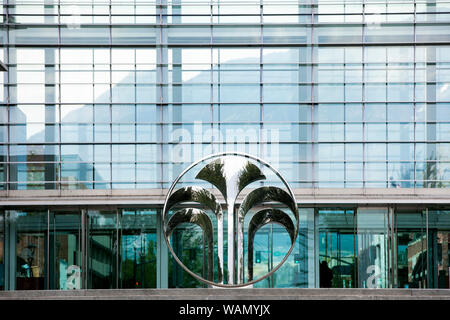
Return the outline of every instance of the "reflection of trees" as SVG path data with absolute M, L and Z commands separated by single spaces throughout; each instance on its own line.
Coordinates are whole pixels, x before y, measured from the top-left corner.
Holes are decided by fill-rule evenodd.
M 136 248 L 137 253 L 136 255 L 136 259 L 127 257 L 122 263 L 122 280 L 123 282 L 122 287 L 127 288 L 139 287 L 144 288 L 156 288 L 156 243 L 152 240 L 150 240 L 145 248 Z
M 437 166 L 437 161 L 436 163 L 437 158 L 433 151 L 431 155 L 431 156 L 427 158 L 426 166 L 423 181 L 424 179 L 424 187 L 429 188 L 441 188 L 445 187 L 442 181 L 443 177 L 440 171 Z M 430 180 L 432 181 L 427 181 Z
M 199 227 L 186 226 L 186 227 L 178 228 L 173 232 L 172 241 L 172 246 L 176 254 L 191 271 L 199 275 L 204 275 L 205 272 L 204 267 L 205 267 L 203 259 L 203 239 L 202 232 L 198 230 Z M 190 288 L 201 287 L 205 286 L 181 268 L 174 259 L 171 259 L 171 263 L 169 263 L 169 277 L 170 287 Z
M 406 187 L 406 188 L 410 187 L 411 181 L 411 170 L 414 171 L 414 168 L 411 169 L 408 162 L 407 164 L 401 164 L 399 172 L 399 181 L 395 181 L 394 177 L 391 175 L 389 179 L 390 181 L 390 187 L 395 187 L 393 188 L 400 187 Z M 414 183 L 413 180 L 412 183 Z

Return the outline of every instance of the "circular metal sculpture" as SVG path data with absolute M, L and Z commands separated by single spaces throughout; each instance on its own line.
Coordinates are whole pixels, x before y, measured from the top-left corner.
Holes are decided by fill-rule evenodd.
M 181 173 L 173 183 L 168 192 L 165 200 L 162 217 L 164 237 L 171 253 L 179 265 L 192 276 L 202 282 L 216 287 L 238 287 L 249 286 L 270 276 L 286 261 L 294 247 L 298 232 L 299 222 L 297 205 L 293 192 L 284 178 L 272 167 L 266 162 L 251 155 L 235 152 L 225 152 L 208 156 L 192 164 Z M 253 280 L 253 247 L 255 235 L 259 229 L 270 223 L 281 225 L 288 233 L 291 245 L 281 262 L 262 277 Z M 193 224 L 201 228 L 208 249 L 206 262 L 208 269 L 207 274 L 203 277 L 189 269 L 177 255 L 171 245 L 171 236 L 176 227 L 186 223 Z M 212 184 L 211 191 L 201 186 L 182 186 L 176 189 L 183 177 L 187 174 L 194 173 L 195 179 Z M 251 218 L 247 225 L 247 278 L 244 277 L 244 221 L 246 216 Z M 224 275 L 224 218 L 227 223 L 227 281 Z M 266 179 L 266 174 L 279 180 L 283 188 L 262 185 Z M 214 249 L 217 245 L 216 269 L 216 281 L 214 281 Z M 227 215 L 224 217 L 219 199 L 226 205 Z M 212 220 L 207 211 L 211 212 L 217 224 L 215 233 Z M 239 195 L 243 198 L 239 207 L 235 206 Z M 251 188 L 253 182 L 263 182 L 256 187 Z M 249 192 L 241 192 L 247 188 Z

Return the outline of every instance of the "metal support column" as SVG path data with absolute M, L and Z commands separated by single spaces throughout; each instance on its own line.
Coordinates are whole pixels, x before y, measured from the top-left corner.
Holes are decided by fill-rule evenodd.
M 86 209 L 82 209 L 81 212 L 81 289 L 87 289 L 87 257 L 88 259 L 87 250 L 87 218 Z
M 5 235 L 4 233 L 5 241 L 5 255 L 4 259 L 5 263 L 5 290 L 15 290 L 16 259 L 16 241 L 17 235 L 16 224 L 15 219 L 10 218 L 16 213 L 13 211 L 5 211 Z
M 163 223 L 161 217 L 161 213 L 159 210 L 156 215 L 157 219 L 157 226 L 156 230 L 157 234 L 157 288 L 168 288 L 168 249 L 164 237 L 162 230 L 163 230 Z

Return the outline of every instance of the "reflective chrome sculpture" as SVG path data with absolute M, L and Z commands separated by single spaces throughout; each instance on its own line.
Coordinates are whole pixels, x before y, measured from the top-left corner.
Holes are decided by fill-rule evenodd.
M 235 152 L 211 155 L 196 162 L 183 171 L 174 182 L 168 192 L 163 211 L 164 235 L 169 248 L 176 261 L 190 274 L 199 280 L 213 286 L 226 287 L 238 287 L 250 285 L 271 275 L 285 262 L 294 247 L 298 232 L 298 208 L 292 191 L 282 176 L 266 162 L 250 155 Z M 260 228 L 269 223 L 275 223 L 284 227 L 290 237 L 291 247 L 281 262 L 266 275 L 258 279 L 253 280 L 253 244 L 256 233 Z M 208 248 L 207 257 L 208 271 L 207 280 L 187 268 L 174 252 L 170 243 L 172 233 L 175 228 L 184 223 L 190 223 L 200 226 L 206 239 Z M 195 186 L 182 187 L 174 191 L 181 178 L 190 170 L 199 170 L 195 178 L 209 183 L 218 190 L 223 197 L 227 212 L 227 284 L 224 279 L 224 260 L 223 217 L 221 204 L 215 195 L 210 191 L 204 188 Z M 255 188 L 246 195 L 236 211 L 236 204 L 238 197 L 244 189 L 254 182 L 266 180 L 266 170 L 281 181 L 286 189 L 270 186 L 264 186 Z M 248 266 L 247 281 L 244 283 L 244 240 L 245 218 L 256 207 L 260 208 L 250 219 L 248 226 Z M 217 220 L 217 283 L 213 280 L 214 260 L 214 229 L 211 219 L 206 213 L 207 208 L 213 212 Z M 183 204 L 189 207 L 178 210 L 169 218 L 169 212 L 173 208 Z M 287 209 L 293 215 L 290 215 L 279 208 L 266 208 L 274 203 Z M 237 250 L 237 262 L 235 255 L 235 245 Z M 237 229 L 237 239 L 235 229 L 235 224 Z

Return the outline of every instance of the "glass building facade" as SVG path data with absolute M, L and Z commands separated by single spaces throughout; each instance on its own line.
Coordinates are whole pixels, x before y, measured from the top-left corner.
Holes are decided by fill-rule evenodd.
M 200 283 L 183 271 L 169 254 L 161 232 L 161 213 L 164 193 L 180 173 L 193 162 L 214 152 L 243 151 L 264 159 L 278 169 L 296 193 L 299 204 L 300 230 L 295 249 L 287 261 L 275 274 L 255 286 L 269 287 L 428 288 L 449 288 L 450 187 L 450 2 L 446 0 L 242 0 L 4 0 L 0 6 L 0 59 L 9 70 L 0 75 L 0 290 L 107 288 L 202 287 Z M 284 230 L 274 225 L 260 230 L 255 245 L 255 274 L 282 259 L 280 253 L 290 244 Z M 190 258 L 192 269 L 203 271 L 204 247 L 193 237 L 175 233 L 176 251 Z M 301 197 L 311 192 L 357 195 L 345 202 L 338 196 L 305 200 Z M 386 197 L 375 200 L 368 195 L 376 191 Z M 324 261 L 332 271 L 331 280 L 327 280 Z M 404 191 L 399 198 L 389 198 Z

